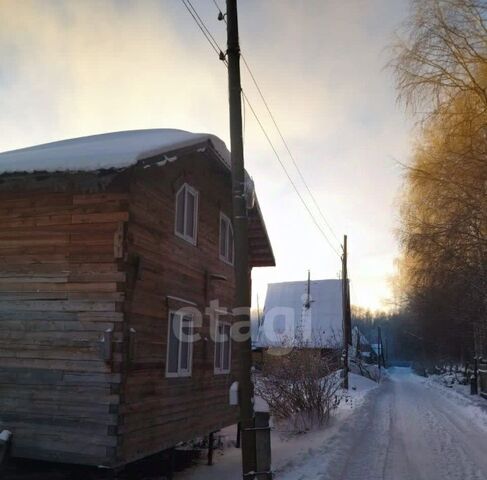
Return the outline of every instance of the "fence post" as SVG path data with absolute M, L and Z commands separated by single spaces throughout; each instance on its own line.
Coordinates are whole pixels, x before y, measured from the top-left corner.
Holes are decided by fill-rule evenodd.
M 9 430 L 4 430 L 0 432 L 0 468 L 1 470 L 2 466 L 6 464 L 8 459 L 11 440 L 12 434 Z
M 270 415 L 268 411 L 255 411 L 255 418 L 256 448 L 256 463 L 257 471 L 256 480 L 272 480 L 271 461 L 271 431 L 269 423 Z

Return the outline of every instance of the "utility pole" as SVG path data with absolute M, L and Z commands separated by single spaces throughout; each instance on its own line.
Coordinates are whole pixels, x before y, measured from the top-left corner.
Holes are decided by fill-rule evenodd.
M 260 309 L 259 300 L 259 296 L 257 293 L 256 297 L 257 311 L 257 317 L 258 327 L 260 330 L 261 324 L 261 318 Z
M 381 328 L 382 327 L 378 326 L 378 342 L 377 347 L 378 353 L 377 351 L 378 360 L 378 364 L 379 372 L 381 369 L 381 359 L 383 364 L 384 364 L 383 350 L 382 339 Z
M 310 310 L 309 309 L 311 305 L 310 288 L 310 270 L 308 270 L 307 290 L 307 294 L 306 298 L 305 305 L 304 304 L 306 310 Z
M 240 53 L 238 29 L 237 0 L 227 0 L 227 46 L 229 97 L 231 154 L 231 165 L 233 208 L 233 222 L 235 245 L 235 286 L 236 290 L 235 305 L 239 310 L 236 319 L 240 325 L 246 326 L 239 331 L 248 335 L 248 339 L 239 343 L 240 350 L 239 397 L 241 432 L 242 470 L 244 479 L 255 479 L 256 465 L 256 440 L 254 424 L 254 415 L 252 399 L 253 395 L 253 387 L 251 377 L 251 349 L 250 326 L 250 273 L 248 259 L 248 224 L 245 185 L 245 175 L 243 150 L 241 90 L 240 67 Z
M 348 390 L 349 386 L 349 346 L 351 343 L 351 319 L 350 302 L 347 261 L 348 263 L 347 239 L 347 235 L 344 235 L 342 262 L 342 300 L 343 334 L 343 363 L 344 375 L 343 388 Z

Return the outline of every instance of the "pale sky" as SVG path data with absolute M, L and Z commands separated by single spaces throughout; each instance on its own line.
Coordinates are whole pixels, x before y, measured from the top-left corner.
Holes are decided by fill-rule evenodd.
M 402 109 L 396 105 L 392 76 L 385 67 L 392 35 L 407 12 L 408 0 L 239 0 L 240 43 L 306 180 L 339 238 L 348 233 L 353 304 L 375 309 L 391 298 L 390 279 L 398 249 L 394 233 L 398 221 L 397 198 L 402 172 L 398 162 L 405 163 L 410 156 L 411 126 Z M 150 128 L 172 128 L 216 134 L 229 145 L 227 80 L 226 71 L 179 0 L 0 0 L 0 151 L 102 132 Z M 313 279 L 336 278 L 341 266 L 338 258 L 325 242 L 299 200 L 248 110 L 245 119 L 245 166 L 254 179 L 278 266 L 253 270 L 254 301 L 257 293 L 263 306 L 267 282 L 305 280 L 309 268 Z M 302 194 L 306 193 L 243 67 L 243 87 L 258 112 Z M 217 10 L 212 0 L 191 0 L 221 46 L 225 47 L 225 23 L 217 21 Z M 338 249 L 340 244 L 329 234 Z

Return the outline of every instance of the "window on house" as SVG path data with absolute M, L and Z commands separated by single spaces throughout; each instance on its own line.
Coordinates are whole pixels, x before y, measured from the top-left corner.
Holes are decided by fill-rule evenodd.
M 222 213 L 220 215 L 220 258 L 229 264 L 233 265 L 234 261 L 234 239 L 233 228 L 230 219 Z
M 176 207 L 175 234 L 196 246 L 197 230 L 198 204 L 198 192 L 193 188 L 187 184 L 184 184 L 178 191 L 176 194 Z
M 169 319 L 167 346 L 167 359 L 166 376 L 190 376 L 192 363 L 192 343 L 191 341 L 193 325 L 193 319 L 191 315 L 174 312 L 170 312 Z
M 216 327 L 215 350 L 215 373 L 229 373 L 231 368 L 231 339 L 230 335 L 231 329 L 231 324 L 218 321 Z

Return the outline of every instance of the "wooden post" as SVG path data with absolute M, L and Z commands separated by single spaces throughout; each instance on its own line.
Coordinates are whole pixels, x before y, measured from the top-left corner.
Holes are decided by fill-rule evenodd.
M 168 480 L 173 480 L 174 476 L 175 469 L 176 463 L 176 456 L 175 454 L 176 450 L 175 448 L 171 448 L 169 452 L 169 463 Z
M 342 305 L 343 339 L 343 388 L 348 390 L 349 386 L 349 345 L 351 342 L 351 321 L 350 306 L 347 265 L 347 254 L 348 256 L 347 247 L 347 235 L 344 235 L 342 262 Z
M 207 463 L 209 466 L 213 465 L 213 461 L 214 441 L 214 432 L 210 432 L 208 436 L 208 452 Z
M 470 388 L 471 386 L 470 393 L 472 395 L 477 395 L 478 393 L 478 359 L 476 355 L 474 357 L 474 365 L 473 374 L 470 380 Z
M 12 434 L 9 430 L 3 430 L 0 434 L 0 471 L 6 464 L 9 456 L 10 446 Z
M 271 447 L 270 426 L 269 424 L 270 416 L 269 412 L 263 412 L 255 411 L 255 422 L 256 442 L 258 446 L 256 454 L 256 462 L 257 472 L 256 479 L 261 480 L 272 480 L 271 461 Z
M 382 337 L 381 332 L 381 327 L 377 327 L 378 331 L 377 350 L 378 362 L 379 374 L 381 370 L 381 365 L 384 364 L 383 366 L 385 367 L 383 355 Z
M 240 328 L 240 332 L 248 337 L 245 341 L 239 342 L 240 357 L 239 366 L 240 409 L 242 451 L 242 470 L 244 479 L 254 479 L 256 449 L 253 406 L 252 402 L 253 392 L 251 377 L 251 365 L 250 308 L 250 272 L 248 258 L 248 222 L 245 183 L 244 157 L 243 146 L 240 65 L 240 53 L 238 29 L 237 0 L 227 0 L 227 46 L 230 122 L 231 160 L 232 191 L 233 199 L 233 222 L 235 245 L 235 306 L 238 310 L 234 316 L 236 321 L 245 328 Z
M 236 445 L 236 448 L 240 448 L 241 444 L 241 424 L 242 423 L 238 422 L 237 427 Z

